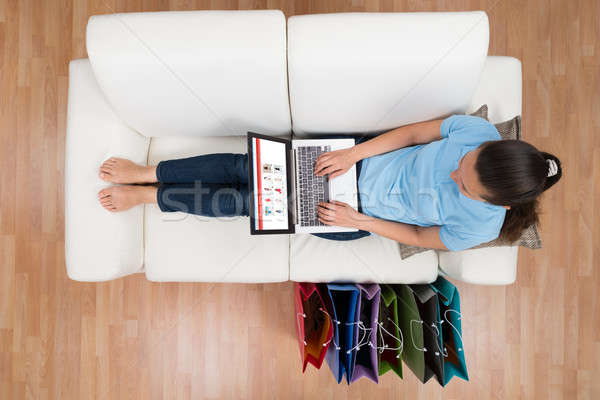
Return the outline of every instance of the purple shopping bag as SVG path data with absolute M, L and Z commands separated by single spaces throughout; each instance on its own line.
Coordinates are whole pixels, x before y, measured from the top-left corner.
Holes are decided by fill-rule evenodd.
M 379 310 L 381 290 L 379 284 L 355 284 L 360 291 L 357 322 L 354 327 L 355 331 L 354 338 L 356 338 L 353 349 L 355 353 L 352 359 L 351 376 L 351 382 L 354 382 L 362 377 L 366 377 L 378 383 L 378 368 L 377 339 Z

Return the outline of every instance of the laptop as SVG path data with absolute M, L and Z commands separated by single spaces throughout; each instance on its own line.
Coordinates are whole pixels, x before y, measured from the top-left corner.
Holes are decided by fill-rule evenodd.
M 319 221 L 317 210 L 318 203 L 333 200 L 344 202 L 357 209 L 358 201 L 356 168 L 355 164 L 345 173 L 330 180 L 328 175 L 318 177 L 314 173 L 314 165 L 319 155 L 326 152 L 352 147 L 355 143 L 353 139 L 309 139 L 289 140 L 248 132 L 249 186 L 249 207 L 251 235 L 268 234 L 317 233 L 336 232 L 347 232 L 358 231 L 353 228 L 326 225 Z

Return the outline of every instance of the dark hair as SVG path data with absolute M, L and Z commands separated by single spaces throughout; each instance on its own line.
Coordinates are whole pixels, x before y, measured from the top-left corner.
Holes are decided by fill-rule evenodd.
M 499 140 L 482 143 L 475 165 L 475 169 L 479 176 L 480 181 L 486 191 L 482 198 L 492 204 L 511 207 L 506 214 L 499 238 L 504 241 L 513 242 L 518 240 L 523 230 L 532 224 L 539 222 L 538 214 L 539 196 L 559 181 L 562 175 L 561 161 L 554 155 L 537 150 L 534 146 L 526 142 L 518 140 Z M 547 160 L 553 160 L 559 169 L 555 175 L 548 177 L 550 167 Z

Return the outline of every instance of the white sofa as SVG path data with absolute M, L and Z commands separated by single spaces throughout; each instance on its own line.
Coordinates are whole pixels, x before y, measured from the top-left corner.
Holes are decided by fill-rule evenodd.
M 424 283 L 434 281 L 439 273 L 464 281 L 482 284 L 510 284 L 516 277 L 517 248 L 511 246 L 455 252 L 430 251 L 401 260 L 397 243 L 376 235 L 349 242 L 328 241 L 307 234 L 250 236 L 248 218 L 209 218 L 177 213 L 161 213 L 156 205 L 137 206 L 125 212 L 111 213 L 100 207 L 96 193 L 108 185 L 97 177 L 99 164 L 110 156 L 125 157 L 142 164 L 206 153 L 246 151 L 245 135 L 248 130 L 279 136 L 305 137 L 318 133 L 376 134 L 405 124 L 473 110 L 486 102 L 491 122 L 500 122 L 521 113 L 521 64 L 515 58 L 487 56 L 489 28 L 485 12 L 435 13 L 351 13 L 293 16 L 287 20 L 281 11 L 206 11 L 117 14 L 90 17 L 87 30 L 88 59 L 73 60 L 70 65 L 65 174 L 66 265 L 69 278 L 82 281 L 103 281 L 143 272 L 150 281 L 246 282 L 335 281 L 395 283 Z

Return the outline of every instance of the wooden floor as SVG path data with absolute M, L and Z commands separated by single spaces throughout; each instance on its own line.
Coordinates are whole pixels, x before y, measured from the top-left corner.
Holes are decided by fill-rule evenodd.
M 527 399 L 600 399 L 600 22 L 600 1 L 594 0 L 330 1 L 56 0 L 0 0 L 0 399 L 181 399 L 344 398 Z M 422 386 L 409 372 L 403 382 L 388 373 L 377 386 L 363 379 L 350 387 L 335 384 L 328 369 L 302 374 L 295 338 L 291 284 L 245 285 L 219 284 L 152 284 L 139 275 L 97 285 L 69 281 L 64 266 L 63 168 L 69 59 L 85 57 L 85 26 L 89 15 L 112 12 L 216 8 L 220 9 L 281 8 L 287 15 L 347 11 L 421 11 L 482 9 L 488 11 L 491 27 L 490 54 L 514 56 L 522 60 L 524 75 L 523 127 L 527 140 L 542 149 L 557 154 L 563 161 L 564 179 L 544 196 L 541 232 L 545 248 L 537 251 L 520 250 L 517 284 L 506 287 L 486 287 L 460 284 L 466 354 L 471 378 L 469 383 L 455 380 L 442 391 L 434 381 Z

